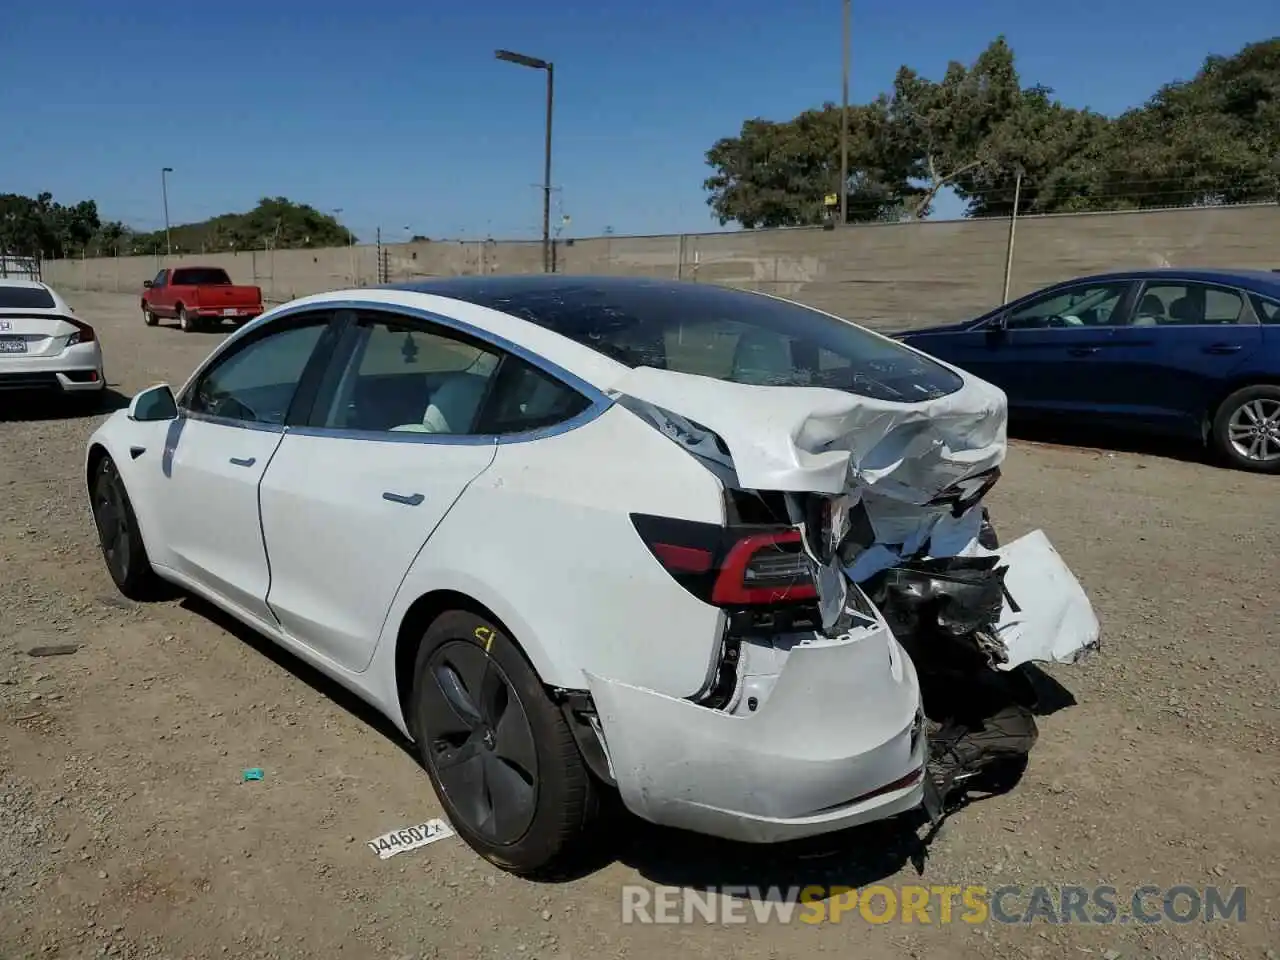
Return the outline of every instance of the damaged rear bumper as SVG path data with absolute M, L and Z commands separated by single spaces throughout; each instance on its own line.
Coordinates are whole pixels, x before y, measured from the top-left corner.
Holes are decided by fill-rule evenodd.
M 638 816 L 655 823 L 739 841 L 769 843 L 826 833 L 880 819 L 918 807 L 923 798 L 923 770 L 928 754 L 915 667 L 882 620 L 833 639 L 814 634 L 791 648 L 771 689 L 754 711 L 743 715 L 727 713 L 606 678 L 587 675 L 612 773 L 625 805 Z

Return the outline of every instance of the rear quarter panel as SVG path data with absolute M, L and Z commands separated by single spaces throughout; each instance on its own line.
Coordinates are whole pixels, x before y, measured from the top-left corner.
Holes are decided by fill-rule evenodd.
M 380 639 L 373 669 L 385 677 L 394 676 L 394 655 L 399 626 L 416 599 L 435 590 L 456 590 L 484 604 L 505 624 L 547 685 L 586 689 L 585 671 L 677 696 L 690 696 L 704 686 L 719 648 L 722 612 L 690 596 L 655 560 L 630 524 L 630 511 L 718 523 L 725 519 L 720 481 L 676 444 L 616 404 L 595 420 L 567 433 L 534 441 L 500 444 L 494 464 L 469 487 L 416 558 L 394 601 Z

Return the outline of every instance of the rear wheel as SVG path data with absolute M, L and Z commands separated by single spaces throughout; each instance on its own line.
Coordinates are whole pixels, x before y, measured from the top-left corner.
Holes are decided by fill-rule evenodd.
M 1220 406 L 1214 418 L 1211 436 L 1216 451 L 1229 463 L 1239 469 L 1265 473 L 1280 473 L 1280 385 L 1261 384 L 1244 388 L 1230 395 Z
M 420 754 L 449 819 L 461 837 L 484 858 L 516 875 L 549 875 L 561 871 L 579 852 L 597 813 L 599 789 L 587 769 L 564 715 L 548 696 L 526 657 L 498 625 L 468 611 L 450 611 L 437 618 L 425 633 L 416 658 L 411 723 Z
M 134 512 L 122 479 L 112 458 L 105 454 L 95 470 L 92 491 L 92 508 L 103 554 L 110 575 L 122 594 L 133 600 L 151 599 L 157 592 L 161 582 L 151 566 Z
M 178 309 L 177 319 L 180 329 L 184 332 L 191 332 L 197 330 L 197 323 L 195 317 L 190 314 L 184 305 Z

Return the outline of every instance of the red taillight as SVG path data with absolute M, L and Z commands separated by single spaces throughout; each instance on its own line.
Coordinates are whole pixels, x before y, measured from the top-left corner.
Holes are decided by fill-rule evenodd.
M 96 338 L 96 334 L 93 327 L 79 320 L 69 317 L 62 317 L 64 321 L 71 324 L 76 327 L 76 331 L 69 336 L 68 342 L 68 346 L 84 343 L 93 342 Z
M 730 527 L 635 514 L 631 516 L 636 529 L 654 556 L 674 579 L 704 602 L 727 607 L 764 606 L 811 601 L 816 598 L 816 590 L 798 531 L 785 527 L 738 526 Z
M 803 553 L 800 533 L 794 529 L 781 532 L 747 535 L 734 543 L 721 565 L 712 593 L 712 602 L 718 605 L 734 606 L 782 603 L 816 599 L 816 590 L 807 560 Z

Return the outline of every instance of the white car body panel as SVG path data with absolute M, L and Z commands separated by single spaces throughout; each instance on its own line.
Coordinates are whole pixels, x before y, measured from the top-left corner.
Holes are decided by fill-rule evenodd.
M 261 486 L 262 528 L 271 569 L 269 607 L 286 632 L 348 670 L 362 672 L 368 665 L 395 595 L 419 551 L 464 491 L 494 460 L 496 444 L 398 442 L 376 435 L 368 439 L 335 438 L 291 431 L 284 437 Z M 387 499 L 385 494 L 409 499 L 408 504 Z
M 191 417 L 177 421 L 182 427 L 167 441 L 160 468 L 166 480 L 152 485 L 157 525 L 163 532 L 167 564 L 177 572 L 205 584 L 254 617 L 268 622 L 273 618 L 265 600 L 270 576 L 259 511 L 259 485 L 283 437 L 283 431 L 228 426 Z
M 515 635 L 546 685 L 585 690 L 585 672 L 620 678 L 677 697 L 693 695 L 706 683 L 718 650 L 722 613 L 678 587 L 646 550 L 628 519 L 627 510 L 713 523 L 723 522 L 724 509 L 718 482 L 692 458 L 679 453 L 667 439 L 622 408 L 613 406 L 592 422 L 565 433 L 531 442 L 500 443 L 493 465 L 476 479 L 433 535 L 406 576 L 387 619 L 379 647 L 385 670 L 393 655 L 397 629 L 414 600 L 434 590 L 452 590 L 471 597 L 490 608 Z M 557 571 L 551 578 L 530 577 L 530 568 Z M 583 594 L 587 582 L 592 592 L 605 591 L 598 601 Z M 613 563 L 601 559 L 601 550 L 614 551 Z M 566 470 L 583 481 L 566 485 Z
M 0 385 L 4 378 L 52 375 L 63 393 L 101 392 L 106 387 L 101 346 L 97 339 L 69 344 L 81 331 L 63 318 L 76 318 L 74 310 L 56 291 L 41 282 L 15 279 L 0 279 L 0 287 L 35 289 L 46 291 L 54 302 L 52 307 L 6 308 L 0 299 L 0 340 L 9 341 L 23 340 L 24 350 L 19 353 L 0 348 Z
M 859 800 L 864 795 L 897 781 L 923 765 L 926 745 L 919 723 L 920 698 L 914 667 L 883 620 L 832 639 L 810 635 L 791 649 L 772 689 L 755 712 L 738 714 L 711 710 L 637 686 L 593 675 L 588 677 L 618 787 L 628 809 L 654 822 L 749 842 L 775 842 L 854 826 L 918 806 L 924 785 L 919 777 L 894 790 Z
M 342 306 L 422 312 L 501 347 L 539 358 L 599 392 L 582 421 L 532 437 L 468 443 L 413 432 L 390 438 L 311 429 L 226 427 L 186 417 L 170 423 L 141 423 L 116 412 L 90 438 L 112 455 L 129 490 L 155 569 L 259 630 L 372 703 L 408 735 L 398 645 L 403 624 L 419 601 L 447 590 L 487 607 L 516 639 L 546 687 L 590 691 L 612 774 L 628 807 L 647 820 L 764 843 L 820 833 L 891 815 L 919 804 L 925 752 L 916 670 L 881 617 L 832 637 L 816 632 L 746 646 L 732 702 L 721 711 L 690 702 L 715 676 L 725 632 L 726 613 L 685 591 L 648 551 L 628 516 L 639 513 L 718 525 L 725 523 L 724 479 L 746 489 L 831 495 L 865 503 L 878 540 L 852 568 L 820 570 L 819 594 L 836 582 L 841 605 L 855 585 L 918 547 L 932 556 L 978 555 L 979 507 L 958 518 L 927 502 L 952 484 L 1000 465 L 1006 452 L 1004 393 L 959 370 L 963 388 L 938 400 L 893 404 L 830 389 L 746 385 L 618 363 L 594 350 L 510 314 L 445 297 L 392 289 L 343 291 L 303 298 L 268 312 L 227 338 L 187 382 L 230 346 L 274 318 L 313 308 Z M 1084 591 L 1039 532 L 1001 548 L 1017 610 L 1008 605 L 998 627 L 1014 661 L 1071 661 L 1098 642 L 1098 624 Z M 627 406 L 633 397 L 714 430 L 729 450 L 686 450 L 677 430 L 657 429 Z

